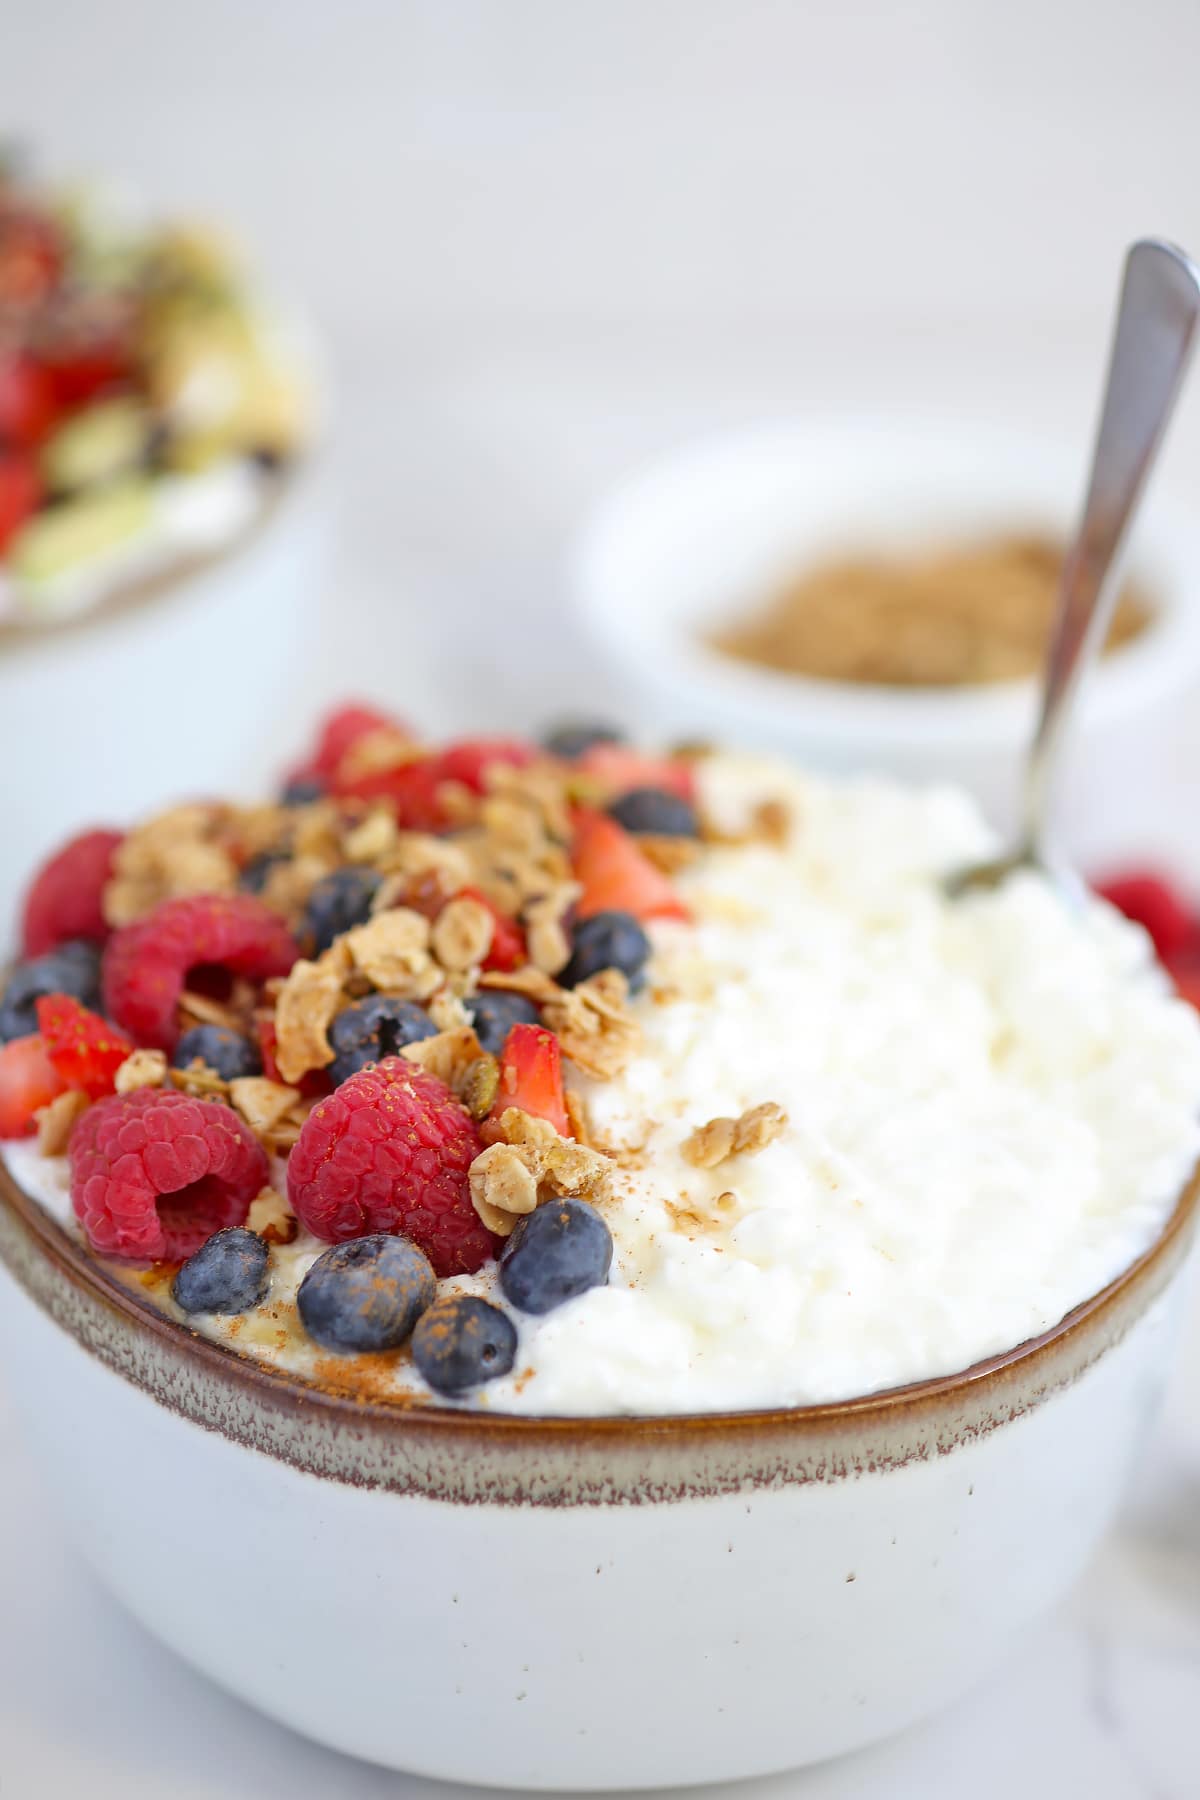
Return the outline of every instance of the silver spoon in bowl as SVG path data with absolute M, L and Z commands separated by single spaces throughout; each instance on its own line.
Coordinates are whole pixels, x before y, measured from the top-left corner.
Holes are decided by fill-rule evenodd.
M 951 896 L 995 886 L 1020 868 L 1050 869 L 1045 847 L 1048 811 L 1067 726 L 1080 683 L 1105 640 L 1116 601 L 1118 560 L 1182 384 L 1200 311 L 1200 271 L 1182 251 L 1163 240 L 1136 241 L 1127 254 L 1106 385 L 1082 515 L 1061 573 L 1056 615 L 1047 652 L 1039 718 L 1026 763 L 1021 833 L 1015 849 L 1002 857 L 954 872 L 945 883 Z M 1079 891 L 1077 878 L 1055 869 L 1054 880 L 1072 897 Z

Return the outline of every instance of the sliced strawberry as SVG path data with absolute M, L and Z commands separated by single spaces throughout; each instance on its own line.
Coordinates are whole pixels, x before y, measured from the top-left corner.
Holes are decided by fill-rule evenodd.
M 131 374 L 129 343 L 116 333 L 94 337 L 63 352 L 50 351 L 46 356 L 45 369 L 59 411 L 74 411 L 104 392 L 125 382 Z
M 347 703 L 326 717 L 321 726 L 310 766 L 312 771 L 327 778 L 332 778 L 346 753 L 356 741 L 375 731 L 387 730 L 410 736 L 408 729 L 403 722 L 370 705 L 358 703 Z
M 0 1048 L 0 1139 L 18 1138 L 32 1134 L 36 1128 L 36 1112 L 66 1091 L 67 1085 L 47 1054 L 42 1040 L 37 1034 L 11 1040 Z
M 60 273 L 63 259 L 61 232 L 49 216 L 30 207 L 15 205 L 0 209 L 0 307 L 21 311 L 35 307 L 53 287 Z
M 6 452 L 0 448 L 0 556 L 4 553 L 20 528 L 37 509 L 42 499 L 42 484 L 35 464 L 27 454 L 19 451 Z
M 525 741 L 496 738 L 462 739 L 450 745 L 437 756 L 440 780 L 458 782 L 479 795 L 486 791 L 486 770 L 495 766 L 526 767 L 537 755 L 535 747 Z
M 334 779 L 334 791 L 338 796 L 366 799 L 388 799 L 393 805 L 397 822 L 402 829 L 425 832 L 437 832 L 446 829 L 451 822 L 439 795 L 443 780 L 436 757 L 426 757 L 404 761 L 349 778 Z
M 578 809 L 572 856 L 574 873 L 584 890 L 577 907 L 577 917 L 584 918 L 610 910 L 627 912 L 640 921 L 656 918 L 688 919 L 690 913 L 666 876 L 646 857 L 630 834 L 609 816 L 589 809 Z
M 692 764 L 682 760 L 648 756 L 626 746 L 607 743 L 597 743 L 589 747 L 578 760 L 576 767 L 605 788 L 610 797 L 615 798 L 636 788 L 649 787 L 665 790 L 689 801 L 695 798 L 695 778 Z
M 572 1136 L 572 1132 L 566 1108 L 559 1041 L 554 1034 L 538 1025 L 519 1023 L 512 1026 L 508 1034 L 500 1061 L 499 1087 L 490 1118 L 497 1121 L 508 1108 L 514 1107 L 534 1117 L 547 1120 L 562 1137 Z
M 0 357 L 0 441 L 20 449 L 33 449 L 46 437 L 54 423 L 58 411 L 52 379 L 43 365 L 30 355 L 18 352 Z
M 1160 959 L 1167 963 L 1192 946 L 1200 953 L 1200 923 L 1177 891 L 1163 878 L 1152 873 L 1132 871 L 1097 885 L 1096 891 L 1129 918 L 1142 925 L 1152 939 Z
M 133 1042 L 99 1015 L 84 1008 L 72 996 L 53 994 L 38 999 L 36 1004 L 39 1030 L 47 1056 L 67 1087 L 85 1092 L 94 1100 L 112 1092 L 115 1073 L 134 1048 Z
M 483 970 L 495 972 L 510 972 L 522 966 L 527 960 L 525 935 L 517 921 L 506 914 L 480 889 L 469 885 L 459 891 L 459 897 L 474 899 L 489 911 L 493 920 L 493 935 L 491 945 L 482 965 Z

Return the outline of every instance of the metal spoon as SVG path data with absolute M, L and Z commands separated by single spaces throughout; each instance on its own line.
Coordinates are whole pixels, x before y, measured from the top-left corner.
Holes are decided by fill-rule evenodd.
M 1121 551 L 1183 381 L 1200 311 L 1200 271 L 1181 250 L 1161 240 L 1136 241 L 1127 254 L 1105 392 L 1082 515 L 1061 574 L 1056 617 L 1046 659 L 1040 715 L 1026 763 L 1021 834 L 1015 849 L 1004 857 L 955 872 L 945 884 L 952 895 L 995 886 L 1020 868 L 1049 869 L 1045 847 L 1047 815 L 1066 730 L 1080 683 L 1106 638 L 1117 596 L 1116 574 Z M 1055 869 L 1053 878 L 1070 896 L 1080 891 L 1077 878 Z

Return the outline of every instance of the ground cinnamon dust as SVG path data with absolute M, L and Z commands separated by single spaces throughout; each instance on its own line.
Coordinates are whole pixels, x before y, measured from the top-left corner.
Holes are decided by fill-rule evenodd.
M 1012 535 L 904 555 L 843 558 L 809 568 L 772 595 L 762 608 L 712 636 L 711 645 L 732 657 L 785 672 L 839 681 L 900 686 L 947 686 L 995 682 L 1028 676 L 1040 668 L 1051 626 L 1064 547 L 1045 537 Z M 1153 611 L 1143 593 L 1128 584 L 1120 597 L 1106 648 L 1111 649 L 1138 635 L 1151 622 Z

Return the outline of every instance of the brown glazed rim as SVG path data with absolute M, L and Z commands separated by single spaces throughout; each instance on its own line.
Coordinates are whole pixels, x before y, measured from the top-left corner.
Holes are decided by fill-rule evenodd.
M 101 1304 L 135 1332 L 159 1341 L 182 1357 L 257 1397 L 288 1401 L 307 1416 L 326 1414 L 363 1426 L 407 1433 L 417 1426 L 451 1436 L 521 1438 L 549 1433 L 589 1439 L 642 1438 L 713 1433 L 747 1436 L 769 1429 L 791 1433 L 826 1432 L 834 1422 L 868 1423 L 899 1413 L 910 1415 L 1011 1374 L 1031 1375 L 1065 1348 L 1089 1337 L 1097 1337 L 1076 1374 L 1123 1333 L 1164 1287 L 1188 1250 L 1200 1195 L 1200 1172 L 1189 1182 L 1155 1242 L 1106 1287 L 1076 1307 L 1052 1328 L 960 1372 L 837 1402 L 739 1412 L 589 1417 L 510 1414 L 443 1406 L 356 1399 L 263 1364 L 190 1331 L 135 1296 L 87 1252 L 0 1164 L 0 1219 L 6 1211 L 37 1251 L 71 1286 Z M 11 1258 L 4 1256 L 29 1292 L 36 1286 Z M 1112 1333 L 1097 1329 L 1115 1313 Z M 0 1255 L 8 1247 L 0 1236 Z

